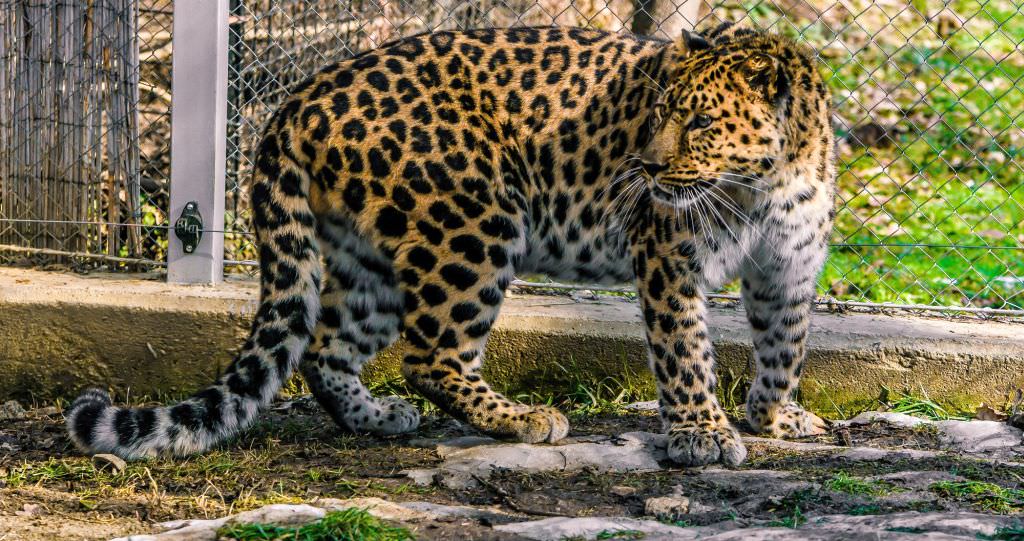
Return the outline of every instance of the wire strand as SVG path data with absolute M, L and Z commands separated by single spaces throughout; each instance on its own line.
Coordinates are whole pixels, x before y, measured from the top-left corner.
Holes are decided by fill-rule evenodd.
M 55 224 L 76 225 L 108 226 L 115 227 L 136 227 L 149 229 L 172 230 L 175 228 L 168 224 L 155 224 L 151 225 L 147 224 L 108 222 L 92 221 L 64 220 L 27 219 L 0 218 L 0 222 L 19 223 Z M 244 231 L 213 229 L 202 228 L 202 232 L 207 233 L 220 233 L 231 235 L 256 236 L 250 232 Z
M 998 250 L 1024 251 L 1024 246 L 997 246 L 975 245 L 939 244 L 919 243 L 831 243 L 830 246 L 834 248 L 912 248 L 945 249 Z M 76 225 L 108 226 L 115 227 L 136 227 L 149 229 L 174 230 L 173 226 L 166 224 L 157 224 L 153 225 L 110 222 L 65 220 L 48 220 L 26 219 L 0 218 L 0 222 L 15 223 L 57 224 Z M 227 235 L 238 235 L 250 237 L 255 237 L 254 233 L 246 231 L 202 228 L 203 233 L 221 233 Z

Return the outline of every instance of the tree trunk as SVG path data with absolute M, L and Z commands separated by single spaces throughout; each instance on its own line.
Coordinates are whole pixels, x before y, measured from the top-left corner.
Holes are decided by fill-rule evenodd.
M 635 14 L 633 20 L 633 33 L 640 35 L 648 35 L 673 40 L 678 38 L 684 30 L 692 30 L 701 16 L 709 10 L 703 0 L 635 0 Z

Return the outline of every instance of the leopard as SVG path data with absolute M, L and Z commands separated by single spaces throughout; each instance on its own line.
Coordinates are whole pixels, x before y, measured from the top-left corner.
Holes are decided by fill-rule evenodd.
M 374 396 L 360 378 L 361 369 L 379 351 L 404 337 L 401 371 L 409 386 L 448 414 L 488 435 L 538 444 L 559 442 L 570 433 L 567 417 L 553 406 L 523 404 L 497 391 L 481 375 L 485 345 L 514 279 L 527 273 L 596 284 L 635 283 L 669 458 L 682 466 L 738 465 L 747 457 L 744 444 L 716 394 L 715 352 L 709 333 L 708 292 L 737 279 L 752 338 L 751 364 L 757 367 L 746 400 L 745 417 L 753 432 L 792 439 L 825 432 L 827 422 L 796 403 L 818 273 L 823 267 L 834 217 L 835 174 L 831 96 L 810 48 L 782 35 L 727 23 L 667 40 L 589 29 L 552 26 L 429 32 L 397 40 L 328 66 L 293 88 L 269 119 L 254 155 L 250 202 L 259 250 L 260 298 L 248 339 L 213 384 L 172 406 L 116 407 L 105 390 L 88 388 L 64 411 L 69 437 L 85 453 L 111 453 L 128 459 L 201 453 L 250 427 L 297 369 L 320 405 L 343 430 L 377 437 L 416 431 L 421 415 L 406 399 Z

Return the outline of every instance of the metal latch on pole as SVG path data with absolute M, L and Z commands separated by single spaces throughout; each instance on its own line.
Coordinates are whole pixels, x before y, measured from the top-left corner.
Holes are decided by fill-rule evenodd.
M 182 211 L 181 215 L 175 223 L 174 229 L 176 237 L 182 242 L 183 250 L 186 254 L 190 254 L 194 252 L 198 246 L 202 238 L 203 224 L 202 219 L 197 202 L 191 201 L 187 203 Z

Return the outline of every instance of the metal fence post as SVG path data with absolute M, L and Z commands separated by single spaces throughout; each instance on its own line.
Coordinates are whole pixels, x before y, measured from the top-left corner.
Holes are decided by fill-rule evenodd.
M 229 0 L 174 0 L 172 82 L 170 220 L 173 228 L 191 202 L 195 202 L 201 216 L 203 233 L 197 245 L 188 252 L 173 230 L 169 236 L 168 265 L 168 282 L 185 283 L 219 283 L 223 278 L 223 235 L 225 183 L 227 102 L 228 16 Z

